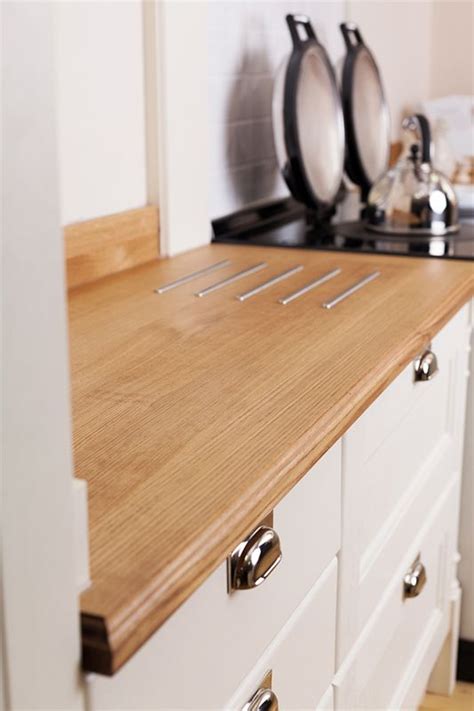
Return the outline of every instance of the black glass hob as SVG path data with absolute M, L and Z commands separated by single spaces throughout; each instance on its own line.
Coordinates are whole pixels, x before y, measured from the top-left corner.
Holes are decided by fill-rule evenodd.
M 291 198 L 281 200 L 245 209 L 212 222 L 214 242 L 233 244 L 298 248 L 321 250 L 354 252 L 474 260 L 474 222 L 461 222 L 460 232 L 450 236 L 407 236 L 378 234 L 367 228 L 361 220 L 343 221 L 340 215 L 336 215 L 331 222 L 320 222 L 304 207 Z

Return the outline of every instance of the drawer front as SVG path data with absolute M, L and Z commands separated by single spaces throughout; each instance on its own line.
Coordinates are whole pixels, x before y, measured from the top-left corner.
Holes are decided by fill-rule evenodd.
M 337 586 L 337 563 L 334 559 L 313 588 L 279 634 L 264 653 L 251 672 L 223 708 L 238 711 L 255 694 L 267 672 L 271 670 L 272 678 L 271 687 L 278 700 L 279 708 L 287 711 L 309 709 L 333 709 L 331 682 L 334 674 L 335 658 L 335 633 Z
M 459 472 L 454 472 L 452 460 L 452 448 L 450 438 L 444 437 L 440 442 L 433 455 L 417 473 L 407 492 L 404 503 L 403 514 L 387 518 L 383 533 L 367 550 L 360 560 L 359 581 L 357 600 L 357 618 L 361 628 L 367 623 L 380 598 L 380 593 L 386 589 L 393 576 L 393 571 L 397 569 L 423 525 L 429 518 L 434 501 L 438 500 L 443 491 L 450 482 L 459 481 Z
M 459 481 L 449 483 L 441 495 L 420 533 L 411 546 L 387 589 L 381 592 L 380 600 L 368 624 L 337 675 L 336 682 L 336 709 L 373 709 L 392 708 L 391 700 L 400 695 L 400 686 L 407 675 L 416 676 L 416 667 L 419 651 L 427 635 L 435 632 L 437 626 L 442 625 L 449 605 L 449 590 L 453 575 L 452 561 L 455 547 L 457 506 Z M 426 581 L 417 597 L 404 597 L 404 577 L 413 566 L 418 554 L 426 572 Z
M 337 553 L 340 543 L 340 492 L 341 448 L 339 442 L 315 465 L 274 510 L 273 526 L 280 538 L 283 556 L 281 562 L 265 581 L 255 589 L 227 593 L 227 565 L 221 565 L 189 599 L 113 678 L 91 676 L 88 685 L 90 709 L 138 708 L 143 709 L 207 709 L 222 708 L 242 680 L 247 676 L 270 643 L 303 600 Z
M 421 400 L 429 396 L 433 389 L 442 390 L 438 383 L 447 379 L 450 369 L 450 363 L 461 345 L 467 346 L 470 327 L 469 320 L 469 305 L 465 305 L 432 340 L 431 347 L 437 358 L 439 371 L 432 381 L 416 382 L 414 376 L 414 363 L 410 363 L 351 427 L 350 456 L 360 462 L 366 462 L 381 446 L 394 430 L 398 429 L 402 422 Z M 420 420 L 418 430 L 423 426 Z
M 446 482 L 459 476 L 465 404 L 468 337 L 469 332 L 468 311 L 464 307 L 433 341 L 433 350 L 438 356 L 440 372 L 432 381 L 414 383 L 412 363 L 353 426 L 343 438 L 343 539 L 340 557 L 337 664 L 342 664 L 374 608 L 378 591 L 384 588 L 405 553 L 408 544 L 416 535 Z

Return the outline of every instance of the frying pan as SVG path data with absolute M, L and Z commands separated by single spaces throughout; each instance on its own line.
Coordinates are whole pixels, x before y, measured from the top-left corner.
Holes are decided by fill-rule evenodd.
M 278 71 L 274 86 L 272 110 L 275 146 L 279 165 L 286 183 L 295 198 L 315 211 L 321 217 L 331 212 L 342 184 L 345 145 L 342 107 L 334 71 L 324 48 L 318 40 L 308 17 L 301 15 L 287 15 L 286 19 L 293 44 L 292 52 L 282 63 Z
M 347 148 L 345 168 L 349 178 L 361 188 L 364 202 L 372 185 L 388 168 L 390 153 L 390 125 L 389 112 L 379 70 L 372 54 L 365 44 L 357 26 L 352 23 L 342 23 L 340 27 L 347 50 L 342 72 L 342 98 Z

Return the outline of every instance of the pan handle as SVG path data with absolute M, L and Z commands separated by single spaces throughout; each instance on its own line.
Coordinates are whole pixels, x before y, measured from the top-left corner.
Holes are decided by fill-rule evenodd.
M 310 40 L 317 40 L 316 35 L 311 24 L 310 20 L 306 15 L 298 14 L 293 15 L 291 14 L 287 14 L 286 19 L 294 46 L 299 46 Z M 303 40 L 298 30 L 298 26 L 303 27 L 306 33 L 307 38 Z
M 360 31 L 355 23 L 347 22 L 349 23 L 341 23 L 340 27 L 344 40 L 347 50 L 348 50 L 359 45 L 364 44 Z

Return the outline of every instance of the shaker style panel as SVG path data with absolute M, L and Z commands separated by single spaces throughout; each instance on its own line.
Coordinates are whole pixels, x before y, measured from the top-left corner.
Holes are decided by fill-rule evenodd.
M 468 310 L 465 306 L 432 341 L 431 351 L 435 354 L 439 371 L 431 381 L 415 381 L 415 363 L 411 363 L 343 437 L 343 539 L 340 557 L 337 659 L 341 665 L 367 622 L 377 602 L 379 592 L 386 587 L 394 569 L 402 559 L 409 545 L 425 520 L 446 483 L 459 477 L 465 398 L 468 337 Z
M 452 561 L 456 543 L 455 519 L 459 489 L 459 480 L 449 483 L 435 504 L 434 508 L 405 554 L 386 589 L 380 591 L 380 599 L 371 619 L 336 676 L 336 710 L 397 708 L 396 699 L 403 698 L 409 693 L 412 674 L 419 664 L 425 650 L 432 642 L 441 646 L 443 639 L 437 633 L 445 623 L 449 609 Z
M 466 343 L 469 326 L 469 305 L 465 305 L 426 346 L 419 355 L 431 350 L 437 358 L 438 373 L 429 382 L 415 381 L 415 361 L 409 364 L 402 372 L 380 395 L 374 402 L 352 426 L 345 436 L 346 444 L 350 449 L 347 454 L 358 463 L 368 461 L 395 429 L 397 429 L 417 403 L 429 394 L 431 386 L 446 376 L 449 369 L 448 362 L 462 343 Z
M 275 564 L 267 578 L 254 589 L 241 589 L 228 593 L 227 562 L 223 563 L 182 606 L 112 678 L 91 676 L 88 688 L 91 710 L 126 708 L 156 709 L 221 709 L 242 681 L 252 670 L 260 657 L 310 591 L 336 555 L 340 545 L 340 494 L 341 444 L 332 447 L 279 504 L 274 510 L 272 526 L 278 536 L 282 554 L 281 561 Z M 325 594 L 324 601 L 331 599 L 331 608 L 320 614 L 327 617 L 329 628 L 324 634 L 324 669 L 333 669 L 333 641 L 329 638 L 335 637 L 336 571 L 331 576 L 331 594 Z M 331 673 L 322 674 L 320 697 L 329 684 Z M 267 551 L 258 558 L 265 568 Z
M 393 575 L 393 570 L 397 568 L 423 524 L 430 516 L 433 506 L 433 500 L 437 500 L 448 483 L 459 480 L 459 473 L 454 470 L 452 463 L 452 444 L 450 438 L 446 436 L 441 439 L 439 445 L 424 466 L 416 473 L 404 499 L 402 515 L 388 517 L 383 537 L 375 539 L 373 547 L 365 553 L 360 562 L 360 574 L 357 598 L 357 617 L 359 625 L 363 627 L 369 619 L 380 599 L 380 592 L 385 590 Z
M 258 661 L 248 676 L 240 685 L 231 698 L 223 706 L 226 710 L 240 711 L 264 684 L 265 675 L 271 670 L 271 688 L 280 709 L 299 711 L 303 709 L 333 709 L 331 684 L 334 673 L 335 657 L 335 637 L 337 582 L 337 562 L 335 558 L 326 569 L 316 584 L 289 620 Z

